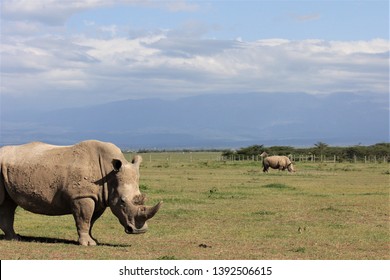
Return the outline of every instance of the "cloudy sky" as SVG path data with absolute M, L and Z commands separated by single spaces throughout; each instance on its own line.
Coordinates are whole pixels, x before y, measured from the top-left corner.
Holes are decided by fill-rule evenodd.
M 1 106 L 35 106 L 39 108 L 56 108 L 89 105 L 119 100 L 154 97 L 173 98 L 192 95 L 251 92 L 303 92 L 313 94 L 327 94 L 337 92 L 360 92 L 370 94 L 389 94 L 389 1 L 331 1 L 199 1 L 77 0 L 1 0 Z

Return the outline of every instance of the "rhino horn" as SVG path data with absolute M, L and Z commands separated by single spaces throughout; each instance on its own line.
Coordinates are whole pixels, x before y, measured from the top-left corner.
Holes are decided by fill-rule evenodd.
M 161 200 L 160 202 L 156 204 L 156 205 L 152 207 L 148 207 L 144 206 L 140 207 L 139 210 L 138 215 L 141 216 L 142 216 L 147 220 L 151 218 L 157 213 L 161 206 L 163 202 Z

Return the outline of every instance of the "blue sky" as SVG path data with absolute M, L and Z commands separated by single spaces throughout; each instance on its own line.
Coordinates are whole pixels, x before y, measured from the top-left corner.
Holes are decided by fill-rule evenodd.
M 190 26 L 199 28 L 198 33 L 187 33 L 207 38 L 225 40 L 230 40 L 238 38 L 249 41 L 272 38 L 281 38 L 293 40 L 312 39 L 337 40 L 367 40 L 377 38 L 388 38 L 389 34 L 388 23 L 389 18 L 388 1 L 259 1 L 196 1 L 188 2 L 188 8 L 181 10 L 170 10 L 168 5 L 145 6 L 139 5 L 115 5 L 102 8 L 97 8 L 78 13 L 70 17 L 66 24 L 70 31 L 82 32 L 86 22 L 102 26 L 115 25 L 122 28 L 122 35 L 129 35 L 124 31 L 135 30 L 152 31 L 163 30 L 179 30 Z
M 389 84 L 389 1 L 186 1 L 182 0 L 170 1 L 95 0 L 83 1 L 41 0 L 3 0 L 1 12 L 1 106 L 16 104 L 20 107 L 35 106 L 42 109 L 90 105 L 112 101 L 136 98 L 175 98 L 194 95 L 251 92 L 305 92 L 311 94 L 327 94 L 341 92 L 361 92 L 367 94 L 388 94 Z

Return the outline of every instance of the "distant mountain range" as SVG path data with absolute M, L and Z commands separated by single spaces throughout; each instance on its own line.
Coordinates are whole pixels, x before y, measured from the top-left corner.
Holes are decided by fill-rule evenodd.
M 205 95 L 174 100 L 149 99 L 135 100 L 126 100 L 99 105 L 48 111 L 25 110 L 16 112 L 9 108 L 1 114 L 1 133 L 0 144 L 17 144 L 32 141 L 44 141 L 56 144 L 70 144 L 87 139 L 96 139 L 112 142 L 123 148 L 136 149 L 149 148 L 165 149 L 184 148 L 236 148 L 255 144 L 274 145 L 310 146 L 319 141 L 334 145 L 373 144 L 379 142 L 389 142 L 389 101 L 387 96 L 379 95 L 342 93 L 326 95 L 310 95 L 302 93 L 284 93 L 270 94 L 248 93 L 246 94 Z

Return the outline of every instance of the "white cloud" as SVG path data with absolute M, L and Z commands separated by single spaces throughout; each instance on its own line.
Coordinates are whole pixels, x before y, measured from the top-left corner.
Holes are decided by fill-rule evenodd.
M 9 20 L 30 22 L 32 21 L 43 22 L 47 24 L 56 25 L 62 24 L 69 16 L 77 12 L 91 7 L 95 7 L 102 4 L 101 1 L 70 1 L 48 0 L 36 0 L 32 1 L 26 0 L 4 0 L 2 7 L 2 16 Z
M 189 3 L 183 0 L 180 0 L 176 1 L 161 1 L 164 6 L 165 4 L 169 11 L 176 12 L 183 11 L 192 12 L 197 11 L 199 8 L 199 6 L 193 3 Z
M 275 39 L 246 42 L 171 38 L 162 33 L 133 39 L 119 38 L 102 39 L 83 37 L 62 38 L 54 36 L 24 41 L 2 43 L 3 73 L 3 94 L 11 94 L 41 96 L 58 92 L 84 96 L 84 103 L 98 96 L 107 100 L 146 96 L 157 96 L 162 94 L 166 97 L 197 94 L 208 92 L 246 92 L 261 91 L 266 92 L 295 91 L 314 93 L 325 93 L 341 91 L 373 91 L 386 92 L 388 88 L 388 58 L 389 46 L 387 41 L 378 39 L 369 41 L 349 42 L 331 42 L 315 40 L 293 41 Z
M 138 97 L 173 97 L 214 92 L 218 93 L 263 92 L 290 92 L 327 93 L 341 91 L 360 91 L 388 93 L 389 82 L 388 77 L 389 41 L 382 39 L 362 41 L 340 41 L 306 40 L 294 41 L 278 38 L 273 38 L 255 41 L 206 39 L 204 34 L 219 27 L 189 19 L 176 29 L 138 32 L 131 38 L 124 36 L 123 26 L 112 24 L 102 26 L 91 20 L 83 20 L 85 27 L 101 31 L 96 37 L 96 33 L 69 34 L 63 22 L 72 14 L 86 9 L 119 3 L 123 4 L 159 6 L 174 11 L 182 10 L 193 11 L 197 8 L 193 2 L 175 1 L 113 1 L 101 0 L 79 1 L 7 0 L 3 2 L 2 19 L 2 39 L 0 45 L 2 63 L 1 72 L 2 79 L 1 90 L 2 95 L 45 100 L 53 106 L 66 106 L 76 101 L 85 104 L 102 100 L 106 101 Z

